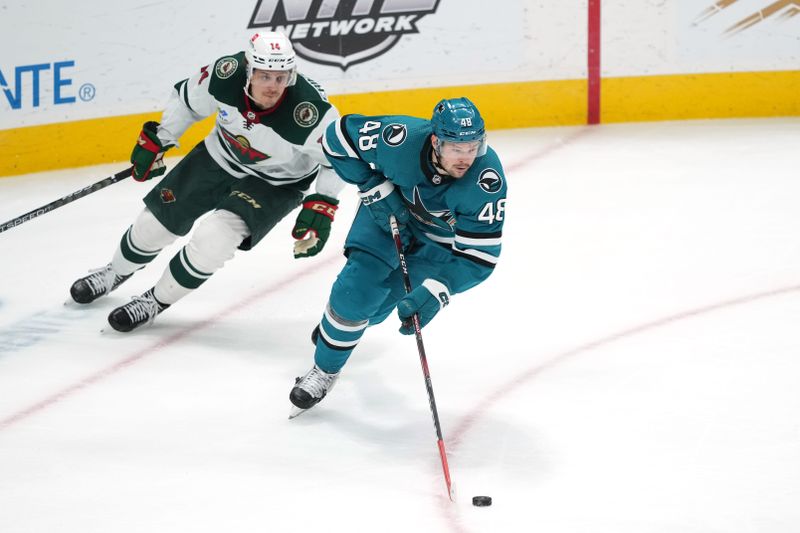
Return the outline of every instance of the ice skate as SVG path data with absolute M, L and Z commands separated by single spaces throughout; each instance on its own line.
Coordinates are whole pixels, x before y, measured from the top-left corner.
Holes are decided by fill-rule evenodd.
M 152 323 L 157 315 L 170 306 L 169 305 L 160 303 L 155 298 L 153 293 L 155 289 L 151 289 L 140 296 L 133 297 L 132 301 L 127 304 L 113 310 L 108 317 L 108 321 L 112 328 L 121 332 L 128 332 L 140 326 L 147 324 Z
M 304 412 L 320 402 L 333 387 L 338 379 L 340 373 L 330 374 L 325 372 L 315 365 L 306 375 L 301 378 L 297 378 L 296 383 L 290 393 L 290 400 L 293 405 L 289 418 L 293 418 Z
M 91 271 L 89 275 L 81 278 L 74 282 L 70 289 L 71 296 L 74 301 L 81 304 L 87 304 L 92 302 L 98 298 L 107 294 L 114 290 L 131 276 L 131 274 L 123 276 L 118 275 L 113 271 L 110 263 L 105 266 Z

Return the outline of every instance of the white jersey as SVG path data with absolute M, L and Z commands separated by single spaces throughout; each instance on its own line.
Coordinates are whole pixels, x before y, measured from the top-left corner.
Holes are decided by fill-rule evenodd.
M 165 144 L 178 145 L 178 140 L 191 124 L 216 113 L 216 125 L 204 141 L 209 153 L 216 163 L 234 177 L 256 176 L 274 185 L 306 190 L 317 177 L 316 192 L 335 197 L 345 185 L 333 171 L 323 153 L 320 141 L 328 125 L 339 117 L 338 111 L 327 99 L 322 88 L 311 80 L 299 74 L 295 85 L 288 87 L 279 103 L 269 110 L 260 111 L 245 93 L 247 78 L 247 66 L 244 52 L 220 58 L 212 65 L 203 67 L 193 76 L 177 83 L 164 112 L 158 132 L 159 139 Z

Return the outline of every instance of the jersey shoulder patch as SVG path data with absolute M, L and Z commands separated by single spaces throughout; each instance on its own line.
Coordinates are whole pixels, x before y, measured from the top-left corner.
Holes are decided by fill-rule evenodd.
M 262 117 L 261 123 L 271 128 L 284 139 L 293 145 L 302 145 L 306 143 L 312 133 L 333 106 L 326 98 L 324 92 L 320 86 L 312 83 L 302 75 L 298 74 L 296 83 L 286 89 L 286 94 L 278 106 L 273 112 Z
M 318 84 L 312 80 L 298 73 L 295 85 L 287 89 L 288 92 L 286 100 L 283 104 L 291 108 L 292 118 L 296 125 L 302 128 L 313 128 L 317 126 L 320 120 L 328 111 L 333 106 L 328 100 L 323 88 Z
M 397 122 L 393 122 L 383 127 L 381 134 L 382 139 L 384 144 L 390 147 L 397 147 L 403 144 L 408 137 L 408 128 L 406 124 Z
M 498 156 L 492 148 L 488 146 L 486 154 L 477 160 L 474 166 L 469 173 L 470 178 L 482 192 L 490 195 L 505 194 L 507 187 L 503 169 Z
M 412 144 L 416 144 L 420 138 L 425 139 L 430 135 L 429 121 L 415 117 L 405 116 L 386 116 L 382 122 L 383 126 L 381 133 L 381 138 L 384 145 L 394 148 L 399 147 L 408 141 Z
M 491 167 L 486 167 L 478 173 L 477 184 L 480 189 L 489 194 L 496 194 L 505 188 L 504 179 L 499 171 Z
M 243 93 L 244 87 L 247 81 L 247 66 L 243 51 L 239 53 L 222 57 L 218 59 L 208 68 L 210 76 L 209 85 L 209 93 L 219 101 L 229 105 L 239 107 L 243 100 Z
M 492 204 L 502 211 L 507 193 L 507 181 L 501 164 L 496 154 L 492 149 L 488 148 L 487 153 L 477 160 L 465 176 L 455 181 L 452 186 L 459 205 L 459 210 L 469 212 L 486 205 Z
M 428 123 L 424 120 L 402 115 L 386 115 L 370 116 L 353 114 L 343 117 L 342 122 L 344 129 L 343 133 L 345 140 L 352 148 L 359 158 L 366 162 L 377 165 L 381 171 L 388 172 L 397 165 L 419 165 L 420 135 L 420 127 Z M 425 135 L 423 131 L 422 140 L 424 141 Z
M 234 75 L 239 66 L 239 60 L 234 56 L 226 56 L 219 59 L 214 66 L 214 74 L 217 78 L 222 80 L 227 79 Z

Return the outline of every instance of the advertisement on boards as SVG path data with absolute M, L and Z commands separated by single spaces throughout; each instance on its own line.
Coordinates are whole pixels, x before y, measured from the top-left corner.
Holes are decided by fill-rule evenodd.
M 680 0 L 673 2 L 632 2 L 604 1 L 602 35 L 603 75 L 607 77 L 680 74 L 778 71 L 800 70 L 800 0 Z
M 576 78 L 584 76 L 585 18 L 582 2 L 557 2 L 533 5 L 525 0 L 504 0 L 504 9 L 491 9 L 481 0 L 231 0 L 223 7 L 213 0 L 171 0 L 168 4 L 133 0 L 122 5 L 101 0 L 85 0 L 79 4 L 48 1 L 46 9 L 32 11 L 24 0 L 9 0 L 0 19 L 0 46 L 16 52 L 0 57 L 3 95 L 0 99 L 0 129 L 126 114 L 154 112 L 162 108 L 173 85 L 216 59 L 243 50 L 248 38 L 257 31 L 276 30 L 289 34 L 297 49 L 300 70 L 324 86 L 329 95 L 359 94 L 410 89 Z M 47 27 L 46 38 L 31 28 Z

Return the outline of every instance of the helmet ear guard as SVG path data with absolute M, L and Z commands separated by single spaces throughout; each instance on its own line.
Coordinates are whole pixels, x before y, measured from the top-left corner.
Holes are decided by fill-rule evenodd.
M 248 64 L 247 69 L 247 83 L 246 90 L 248 89 L 255 69 L 273 71 L 289 71 L 289 79 L 287 86 L 294 85 L 297 77 L 296 64 L 296 55 L 290 40 L 280 32 L 265 32 L 253 34 L 244 53 Z
M 444 99 L 437 103 L 434 108 L 431 120 L 433 133 L 439 141 L 434 148 L 439 155 L 442 142 L 448 142 L 459 143 L 480 141 L 480 146 L 478 152 L 478 158 L 486 153 L 486 135 L 484 122 L 476 106 L 466 97 L 450 99 Z

